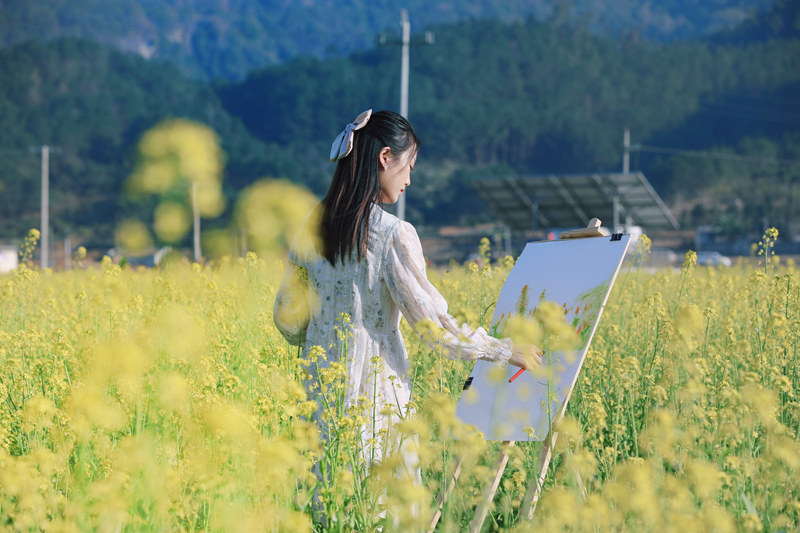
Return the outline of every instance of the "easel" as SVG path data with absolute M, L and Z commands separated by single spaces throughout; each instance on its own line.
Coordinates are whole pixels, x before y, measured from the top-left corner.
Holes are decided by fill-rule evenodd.
M 537 460 L 536 477 L 528 481 L 528 487 L 520 508 L 520 519 L 531 520 L 540 496 L 559 432 L 551 430 L 545 438 Z M 490 509 L 509 459 L 509 449 L 515 445 L 517 441 L 502 441 L 500 453 L 492 468 L 494 474 L 490 483 L 486 485 L 470 526 L 471 533 L 479 533 Z M 427 531 L 432 533 L 441 517 L 444 504 L 454 488 L 461 471 L 461 460 L 457 457 L 452 477 L 436 498 L 438 507 Z M 561 233 L 560 239 L 572 239 L 605 236 L 609 235 L 601 227 L 601 221 L 593 217 L 585 228 Z M 553 419 L 551 427 L 555 427 L 564 416 L 580 372 L 578 371 L 566 394 L 563 402 Z M 580 475 L 576 470 L 576 479 L 582 498 L 586 499 L 586 492 Z

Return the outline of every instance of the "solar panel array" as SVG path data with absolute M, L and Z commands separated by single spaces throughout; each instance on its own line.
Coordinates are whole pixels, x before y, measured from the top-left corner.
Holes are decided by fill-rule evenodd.
M 593 217 L 599 217 L 606 226 L 611 226 L 615 218 L 615 204 L 619 221 L 624 222 L 629 218 L 632 223 L 647 228 L 679 228 L 679 224 L 656 192 L 641 172 L 625 173 L 556 174 L 515 177 L 490 178 L 475 180 L 472 184 L 497 217 L 514 230 L 583 227 Z

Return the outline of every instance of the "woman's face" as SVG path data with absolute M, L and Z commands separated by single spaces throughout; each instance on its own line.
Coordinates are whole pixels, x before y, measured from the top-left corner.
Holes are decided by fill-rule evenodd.
M 379 160 L 379 178 L 381 193 L 381 202 L 387 204 L 392 204 L 396 203 L 401 194 L 410 184 L 410 174 L 415 165 L 417 150 L 413 147 L 399 155 L 394 155 L 388 147 L 386 147 L 380 151 Z

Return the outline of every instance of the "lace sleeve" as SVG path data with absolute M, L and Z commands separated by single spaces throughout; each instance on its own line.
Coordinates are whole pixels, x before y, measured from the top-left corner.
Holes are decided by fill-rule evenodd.
M 447 357 L 451 359 L 481 359 L 506 364 L 511 355 L 511 339 L 497 339 L 492 337 L 482 328 L 472 329 L 466 324 L 459 326 L 455 318 L 448 314 L 446 301 L 427 278 L 421 245 L 414 227 L 405 222 L 398 222 L 387 241 L 383 270 L 383 276 L 392 297 L 413 329 Z M 422 331 L 427 319 L 434 327 L 439 329 L 438 342 L 433 342 Z

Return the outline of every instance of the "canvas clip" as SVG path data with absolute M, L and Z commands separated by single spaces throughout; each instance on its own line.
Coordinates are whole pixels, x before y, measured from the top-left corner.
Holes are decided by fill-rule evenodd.
M 468 390 L 471 385 L 473 380 L 473 376 L 469 376 L 466 381 L 463 387 L 463 390 Z

